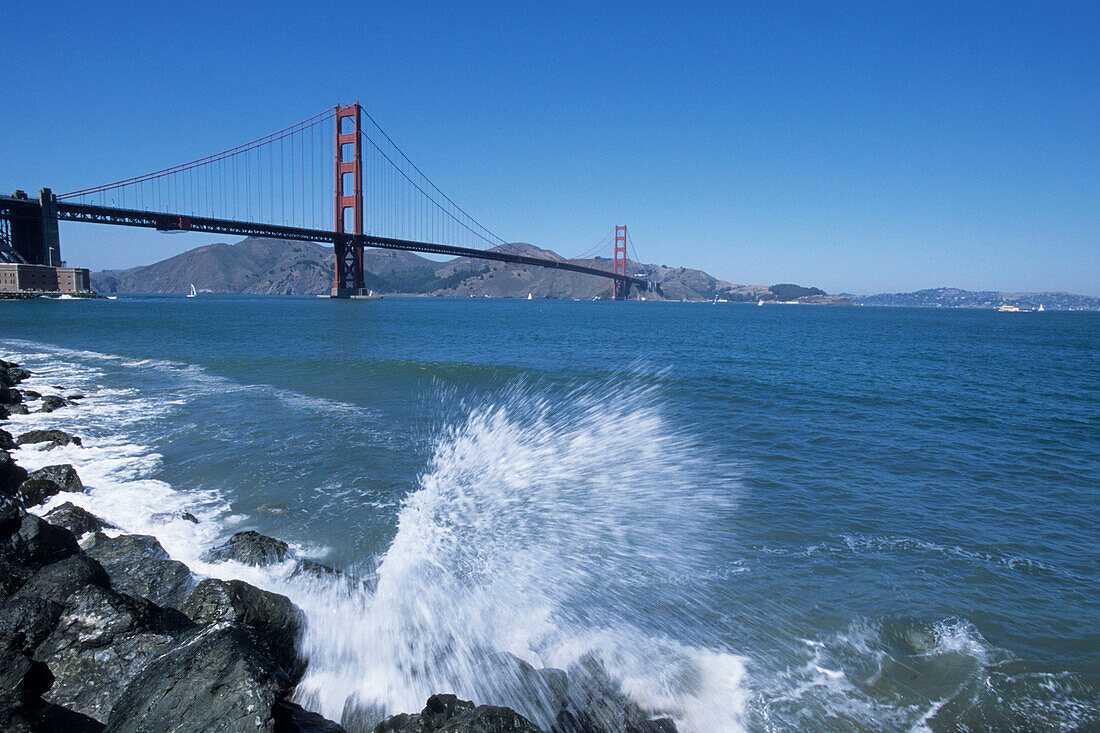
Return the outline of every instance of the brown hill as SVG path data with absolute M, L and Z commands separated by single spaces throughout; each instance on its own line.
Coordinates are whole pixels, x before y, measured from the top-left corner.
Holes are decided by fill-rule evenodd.
M 310 243 L 251 237 L 232 245 L 221 243 L 199 247 L 154 264 L 122 270 L 92 273 L 92 285 L 98 292 L 187 293 L 193 283 L 199 291 L 222 293 L 309 295 L 327 293 L 331 287 L 333 267 L 332 248 Z M 577 273 L 470 258 L 460 258 L 439 262 L 411 253 L 392 250 L 367 249 L 364 255 L 365 285 L 379 293 L 489 297 L 588 299 L 611 296 L 610 281 Z M 748 301 L 776 299 L 768 287 L 737 285 L 723 281 L 699 270 L 649 265 L 628 261 L 628 272 L 659 282 L 665 299 L 709 300 L 715 298 Z M 499 250 L 563 261 L 560 255 L 523 242 L 498 246 Z M 613 263 L 607 257 L 574 262 L 610 271 Z M 645 297 L 656 299 L 662 297 L 650 292 Z

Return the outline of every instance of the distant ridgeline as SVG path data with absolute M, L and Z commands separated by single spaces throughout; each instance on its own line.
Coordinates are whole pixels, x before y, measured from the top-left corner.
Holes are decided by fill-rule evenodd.
M 333 277 L 332 249 L 315 244 L 249 237 L 235 244 L 205 245 L 154 264 L 118 271 L 105 271 L 92 274 L 92 286 L 100 292 L 187 293 L 193 283 L 198 290 L 219 293 L 306 295 L 329 293 Z M 470 297 L 488 297 L 586 299 L 610 297 L 610 280 L 552 269 L 462 258 L 439 262 L 404 251 L 367 249 L 364 255 L 364 285 L 377 293 Z M 660 282 L 665 300 L 749 302 L 770 301 L 849 304 L 846 299 L 827 295 L 823 290 L 788 284 L 768 286 L 732 284 L 718 279 L 700 270 L 628 262 L 628 272 Z M 525 243 L 503 245 L 497 249 L 550 259 L 565 260 L 555 253 Z M 611 258 L 599 257 L 569 261 L 612 271 Z M 661 299 L 656 293 L 645 293 L 646 298 Z
M 1041 306 L 1046 310 L 1082 310 L 1093 311 L 1100 310 L 1100 298 L 1061 292 L 1005 293 L 990 291 L 970 291 L 953 288 L 938 288 L 905 293 L 883 294 L 862 296 L 845 294 L 852 302 L 864 305 L 923 307 L 979 308 L 996 309 L 1003 305 L 1012 305 L 1024 310 L 1036 310 Z

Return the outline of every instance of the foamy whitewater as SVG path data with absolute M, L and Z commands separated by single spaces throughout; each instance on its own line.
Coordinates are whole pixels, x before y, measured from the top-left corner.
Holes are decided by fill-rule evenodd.
M 926 468 L 946 459 L 920 444 L 922 425 L 896 420 L 907 405 L 849 397 L 872 379 L 857 365 L 838 406 L 816 392 L 830 387 L 805 372 L 762 371 L 753 360 L 696 374 L 718 356 L 675 346 L 686 367 L 653 369 L 635 361 L 628 373 L 565 364 L 541 371 L 518 365 L 488 373 L 452 342 L 422 347 L 448 361 L 363 360 L 348 354 L 264 362 L 245 352 L 195 346 L 197 359 L 155 358 L 156 349 L 65 348 L 0 333 L 1 357 L 19 361 L 35 375 L 21 386 L 46 394 L 85 394 L 81 406 L 9 419 L 9 432 L 55 427 L 83 437 L 85 447 L 21 448 L 14 458 L 27 469 L 72 462 L 88 492 L 55 496 L 38 513 L 72 501 L 129 533 L 150 534 L 197 575 L 242 580 L 289 597 L 305 614 L 306 671 L 295 700 L 335 721 L 351 710 L 366 720 L 420 710 L 433 692 L 512 707 L 548 731 L 553 723 L 550 689 L 531 669 L 558 668 L 580 675 L 586 661 L 597 660 L 622 690 L 653 716 L 671 717 L 681 731 L 1042 729 L 1074 730 L 1100 724 L 1095 661 L 1095 607 L 1069 605 L 1100 590 L 1093 546 L 1084 536 L 1066 557 L 1002 538 L 1011 504 L 998 486 L 1015 481 L 1007 453 L 980 467 L 968 455 L 913 490 Z M 289 541 L 295 559 L 268 568 L 202 561 L 203 554 L 244 528 Z M 1002 427 L 992 423 L 952 438 L 987 455 Z M 1066 434 L 1035 458 L 1051 475 L 1076 434 Z M 297 558 L 331 564 L 339 574 L 294 573 Z M 975 521 L 970 498 L 1000 506 L 987 525 Z M 305 328 L 277 325 L 277 332 L 306 351 Z M 360 388 L 346 395 L 327 386 L 344 375 Z M 858 432 L 836 419 L 845 410 L 860 414 Z M 1024 503 L 1041 516 L 1049 493 Z M 948 477 L 969 474 L 976 483 L 952 486 Z M 675 345 L 676 323 L 660 332 Z M 233 323 L 228 308 L 215 317 Z

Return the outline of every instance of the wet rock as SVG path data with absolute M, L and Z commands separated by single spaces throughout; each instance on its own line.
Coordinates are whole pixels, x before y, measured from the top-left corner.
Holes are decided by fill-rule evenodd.
M 27 479 L 28 475 L 27 471 L 16 464 L 9 453 L 5 450 L 0 450 L 0 495 L 13 496 L 20 485 Z
M 15 594 L 15 598 L 40 598 L 62 604 L 76 591 L 90 585 L 108 588 L 110 584 L 108 576 L 100 564 L 93 559 L 83 554 L 77 554 L 41 568 L 24 583 Z
M 81 439 L 77 436 L 71 435 L 60 430 L 51 429 L 49 430 L 33 430 L 19 436 L 16 440 L 17 446 L 32 444 L 47 443 L 44 449 L 48 450 L 55 447 L 73 444 L 79 446 L 83 445 Z
M 18 526 L 7 536 L 0 540 L 0 556 L 6 556 L 16 563 L 21 563 L 33 570 L 43 566 L 63 559 L 80 552 L 74 534 L 63 528 L 54 526 L 34 515 L 24 514 L 18 520 Z
M 13 386 L 23 381 L 31 376 L 31 372 L 16 365 L 6 368 L 5 374 L 10 383 L 8 386 Z
M 509 708 L 483 705 L 475 707 L 472 702 L 462 700 L 451 694 L 436 694 L 428 699 L 426 706 L 420 714 L 402 714 L 390 717 L 373 728 L 374 733 L 483 733 L 541 733 L 541 729 L 525 718 Z
M 186 722 L 186 731 L 274 731 L 276 705 L 291 688 L 290 681 L 280 668 L 253 644 L 245 629 L 231 622 L 220 622 L 204 628 L 152 662 L 128 682 L 112 708 L 106 728 L 114 733 L 145 733 L 151 731 L 181 730 L 181 720 Z
M 0 420 L 5 420 L 10 416 L 10 412 L 4 404 L 0 404 Z
M 52 481 L 59 485 L 61 491 L 73 493 L 85 493 L 85 488 L 74 467 L 70 464 L 49 465 L 29 473 L 29 479 L 43 479 Z
M 284 700 L 275 703 L 274 716 L 275 729 L 281 733 L 345 733 L 345 729 L 338 724 L 331 721 L 316 713 L 307 711 L 298 705 Z
M 16 446 L 13 436 L 8 432 L 0 428 L 0 450 L 8 451 L 16 449 Z
M 234 534 L 226 544 L 208 551 L 203 559 L 208 562 L 217 562 L 231 560 L 254 566 L 260 566 L 278 563 L 284 561 L 289 553 L 289 548 L 286 543 L 251 530 Z
M 22 399 L 21 393 L 16 389 L 12 387 L 4 385 L 0 385 L 0 404 L 9 405 L 14 405 L 20 403 Z
M 46 413 L 52 412 L 63 407 L 69 406 L 72 404 L 64 398 L 56 395 L 48 395 L 42 398 L 42 403 L 38 411 Z
M 53 481 L 46 479 L 27 478 L 16 491 L 16 497 L 22 502 L 25 507 L 32 507 L 44 503 L 47 499 L 61 492 L 61 487 Z
M 113 538 L 100 534 L 95 536 L 94 542 L 85 545 L 85 552 L 103 566 L 111 580 L 112 587 L 121 592 L 142 597 L 162 606 L 172 605 L 192 584 L 191 572 L 183 563 L 172 560 L 160 544 L 154 537 L 145 535 L 121 535 Z
M 268 503 L 257 506 L 255 512 L 272 516 L 284 516 L 289 513 L 289 509 L 284 504 L 276 503 Z
M 291 578 L 302 576 L 317 578 L 334 578 L 340 575 L 338 571 L 329 566 L 310 560 L 298 560 L 291 574 Z
M 72 503 L 66 502 L 47 513 L 44 518 L 50 523 L 67 529 L 79 538 L 90 532 L 98 532 L 113 526 Z
M 6 410 L 9 415 L 13 414 L 26 415 L 30 412 L 27 406 L 23 404 L 14 404 L 12 405 L 7 405 Z
M 35 651 L 35 659 L 44 662 L 55 676 L 54 685 L 42 696 L 46 700 L 105 723 L 127 683 L 135 677 L 153 660 L 169 651 L 176 643 L 175 638 L 194 629 L 182 614 L 165 612 L 146 600 L 127 596 L 97 585 L 88 585 L 73 592 L 66 601 L 56 627 Z
M 63 609 L 62 605 L 53 601 L 38 597 L 18 597 L 7 600 L 0 607 L 0 649 L 31 655 L 38 646 L 55 629 Z
M 606 731 L 610 733 L 676 733 L 675 724 L 668 718 L 652 719 L 631 699 L 624 693 L 596 657 L 588 656 L 569 669 L 565 678 L 556 677 L 557 693 L 564 703 L 552 728 L 553 733 L 589 733 Z
M 195 622 L 202 624 L 222 622 L 233 622 L 247 630 L 253 643 L 268 654 L 282 669 L 292 682 L 297 682 L 306 667 L 297 650 L 297 643 L 304 623 L 302 612 L 285 596 L 265 591 L 238 580 L 224 581 L 216 579 L 205 579 L 187 593 L 175 607 Z
M 85 399 L 85 395 L 79 393 L 71 394 L 65 398 L 70 401 L 70 403 L 80 400 Z
M 25 400 L 36 400 L 42 397 L 41 393 L 34 390 L 29 390 L 23 389 L 22 393 Z

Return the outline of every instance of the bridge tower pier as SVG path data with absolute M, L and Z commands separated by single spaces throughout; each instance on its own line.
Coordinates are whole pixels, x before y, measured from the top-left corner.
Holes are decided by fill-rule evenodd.
M 616 226 L 614 242 L 614 274 L 623 276 L 622 280 L 617 277 L 613 282 L 613 296 L 615 300 L 626 300 L 629 294 L 630 286 L 630 281 L 626 279 L 627 273 L 627 226 Z
M 346 298 L 364 294 L 363 246 L 363 186 L 362 165 L 361 108 L 358 102 L 351 106 L 335 108 L 335 190 L 334 230 L 337 235 L 334 242 L 335 274 L 331 297 Z M 346 221 L 350 212 L 351 222 Z
M 3 243 L 19 261 L 29 264 L 57 267 L 61 266 L 60 245 L 57 198 L 49 188 L 42 188 L 39 193 L 38 202 L 28 198 L 22 191 L 17 191 L 9 201 L 10 215 L 7 228 L 10 241 Z

